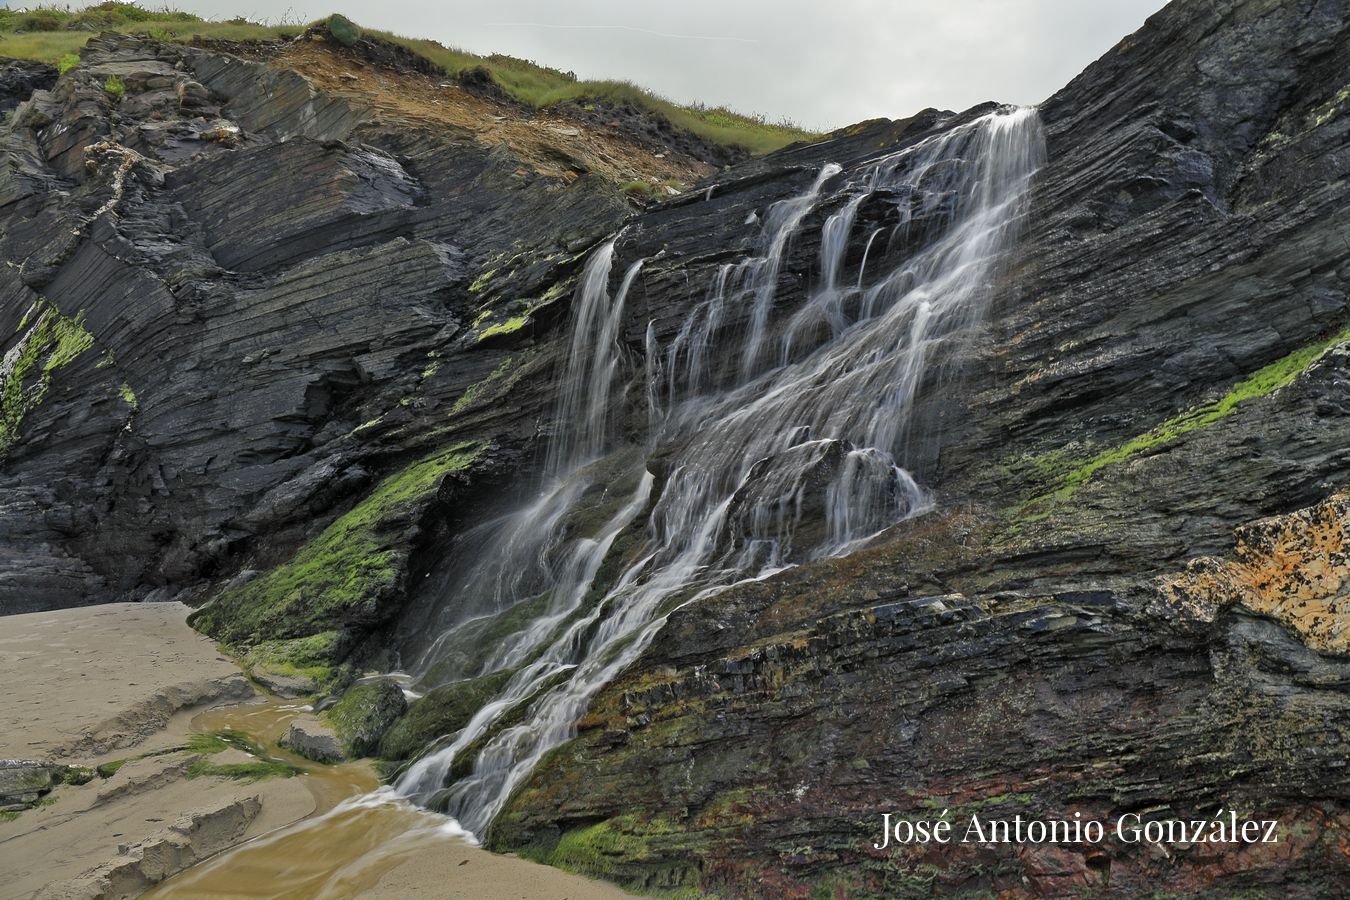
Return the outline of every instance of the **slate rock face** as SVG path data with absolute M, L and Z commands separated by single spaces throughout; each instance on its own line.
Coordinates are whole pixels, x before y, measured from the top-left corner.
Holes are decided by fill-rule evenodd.
M 7 59 L 0 59 L 0 115 L 11 111 L 28 98 L 34 91 L 50 89 L 57 79 L 58 73 L 56 67 L 47 64 L 29 60 Z
M 615 186 L 598 179 L 565 180 L 534 174 L 529 164 L 454 130 L 388 122 L 354 97 L 324 94 L 295 72 L 220 52 L 110 34 L 91 39 L 79 65 L 53 85 L 40 80 L 0 135 L 0 252 L 13 263 L 0 272 L 0 348 L 13 354 L 17 369 L 3 373 L 6 395 L 0 470 L 0 611 L 13 612 L 167 593 L 204 599 L 240 568 L 265 569 L 285 559 L 382 477 L 470 437 L 483 449 L 458 485 L 491 481 L 534 445 L 539 404 L 547 402 L 548 351 L 530 349 L 532 327 L 512 339 L 478 343 L 498 320 L 493 300 L 533 307 L 546 290 L 561 298 L 580 252 L 615 226 L 630 208 Z M 471 422 L 494 392 L 468 389 L 506 365 L 513 385 L 536 379 L 541 395 Z M 503 292 L 485 297 L 478 279 L 525 246 L 541 261 L 502 279 Z M 427 486 L 442 521 L 457 501 L 439 480 Z M 101 87 L 115 73 L 127 86 L 120 100 Z M 429 532 L 405 526 L 400 540 L 421 541 Z
M 494 822 L 488 843 L 650 890 L 700 888 L 727 895 L 1122 892 L 1334 892 L 1347 876 L 1349 684 L 1343 588 L 1350 460 L 1350 196 L 1350 29 L 1337 0 L 1178 0 L 1040 107 L 1049 156 L 987 322 L 951 378 L 925 385 L 906 467 L 937 492 L 937 511 L 903 524 L 849 557 L 810 563 L 678 609 L 636 663 L 595 698 L 573 741 L 548 756 Z M 456 539 L 527 492 L 549 434 L 572 289 L 588 249 L 617 231 L 615 273 L 646 259 L 624 307 L 624 435 L 637 455 L 647 446 L 644 342 L 670 343 L 724 265 L 753 250 L 755 217 L 809 186 L 828 162 L 851 169 L 993 109 L 874 121 L 716 173 L 696 189 L 636 215 L 601 177 L 546 174 L 510 146 L 390 113 L 358 92 L 322 91 L 298 72 L 211 49 L 105 35 L 91 41 L 82 64 L 14 111 L 0 146 L 0 312 L 5 398 L 0 435 L 0 610 L 15 611 L 170 593 L 204 605 L 193 620 L 259 665 L 336 695 L 360 669 L 400 664 L 392 649 L 456 600 L 437 592 Z M 960 845 L 873 851 L 882 813 L 921 818 L 946 809 L 954 816 L 1199 818 L 1223 809 L 1281 821 L 1275 848 Z M 457 728 L 501 686 L 481 678 L 424 698 L 385 733 L 387 714 L 361 740 L 402 759 Z M 781 268 L 769 329 L 780 328 L 817 280 L 826 203 L 806 219 Z M 861 206 L 858 233 L 887 223 L 896 197 Z M 116 71 L 129 87 L 120 103 L 104 93 L 98 73 Z M 850 244 L 840 278 L 856 278 L 865 250 Z M 728 310 L 727 330 L 743 327 L 745 310 Z M 915 247 L 886 248 L 889 265 Z

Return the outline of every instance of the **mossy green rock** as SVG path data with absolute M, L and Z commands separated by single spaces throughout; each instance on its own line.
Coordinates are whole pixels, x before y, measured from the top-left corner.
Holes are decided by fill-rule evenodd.
M 464 443 L 430 454 L 380 482 L 367 496 L 298 550 L 291 560 L 240 586 L 226 589 L 215 601 L 195 612 L 189 621 L 193 626 L 229 644 L 255 646 L 261 643 L 312 637 L 330 632 L 361 633 L 387 619 L 397 608 L 403 592 L 408 561 L 420 528 L 421 516 L 436 497 L 445 477 L 468 468 L 481 450 L 478 444 Z M 336 638 L 302 648 L 302 668 L 338 660 L 347 647 Z
M 61 781 L 62 767 L 47 765 L 38 761 L 20 760 L 0 760 L 0 810 L 17 810 L 29 807 L 38 802 L 41 797 L 49 792 Z
M 363 34 L 361 28 L 344 16 L 334 13 L 329 17 L 326 24 L 330 35 L 339 43 L 347 47 L 354 46 Z
M 341 680 L 344 671 L 343 667 L 334 667 L 332 663 L 346 652 L 343 636 L 334 630 L 306 637 L 284 640 L 265 641 L 251 648 L 244 656 L 242 660 L 255 680 L 271 692 L 284 697 L 298 697 L 316 693 L 326 688 L 330 689 Z
M 347 755 L 353 757 L 369 756 L 375 753 L 386 733 L 408 708 L 405 696 L 397 683 L 387 678 L 358 684 L 350 688 L 336 704 L 325 715 L 337 734 Z
M 380 743 L 379 755 L 385 759 L 398 760 L 410 758 L 437 738 L 454 733 L 464 727 L 476 712 L 503 687 L 510 677 L 511 672 L 500 672 L 478 678 L 445 685 L 434 689 L 414 702 L 388 732 Z

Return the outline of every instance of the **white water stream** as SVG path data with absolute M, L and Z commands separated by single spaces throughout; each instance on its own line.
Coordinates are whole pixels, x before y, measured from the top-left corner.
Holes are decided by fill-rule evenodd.
M 616 392 L 626 380 L 622 328 L 626 299 L 644 263 L 630 264 L 612 293 L 613 240 L 591 255 L 577 290 L 569 361 L 558 404 L 559 432 L 548 455 L 546 488 L 531 505 L 489 526 L 447 595 L 465 614 L 429 643 L 413 669 L 428 688 L 445 679 L 446 657 L 479 627 L 510 610 L 530 610 L 509 635 L 477 654 L 460 679 L 499 673 L 506 682 L 461 731 L 411 766 L 395 786 L 403 796 L 442 809 L 479 835 L 546 752 L 569 739 L 594 695 L 646 647 L 674 607 L 806 560 L 847 553 L 879 531 L 932 507 L 931 495 L 904 469 L 916 397 L 956 360 L 987 309 L 997 266 L 1015 238 L 1043 151 L 1035 110 L 1001 110 L 846 173 L 829 163 L 804 194 L 770 206 L 761 221 L 756 254 L 720 268 L 705 299 L 665 348 L 649 327 L 645 350 L 651 450 L 665 450 L 661 484 L 633 449 L 618 446 Z M 774 316 L 780 274 L 803 222 L 822 205 L 835 210 L 821 226 L 820 280 L 796 312 Z M 899 225 L 855 235 L 855 218 L 868 201 L 894 203 Z M 580 513 L 619 482 L 627 486 L 587 528 Z M 598 583 L 605 558 L 627 534 L 621 568 Z M 863 271 L 843 284 L 850 246 L 860 250 Z M 900 258 L 887 272 L 874 260 Z

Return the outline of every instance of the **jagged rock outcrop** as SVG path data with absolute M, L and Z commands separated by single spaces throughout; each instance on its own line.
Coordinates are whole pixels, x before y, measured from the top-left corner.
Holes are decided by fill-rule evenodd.
M 489 120 L 485 101 L 439 87 L 425 74 L 395 71 L 378 80 L 383 93 L 322 87 L 336 70 L 380 64 L 344 48 L 337 63 L 333 46 L 314 33 L 262 55 L 301 54 L 309 76 L 283 64 L 112 33 L 91 39 L 78 66 L 56 81 L 39 71 L 27 84 L 39 89 L 12 114 L 0 139 L 0 254 L 0 349 L 5 352 L 0 440 L 0 611 L 13 612 L 122 598 L 205 597 L 225 583 L 243 591 L 251 574 L 282 562 L 329 525 L 366 537 L 360 550 L 383 560 L 312 624 L 263 635 L 232 622 L 239 639 L 340 632 L 339 655 L 397 606 L 413 550 L 430 541 L 471 484 L 487 487 L 532 454 L 553 357 L 531 339 L 537 324 L 566 316 L 555 308 L 579 255 L 632 208 L 612 181 L 525 155 L 527 147 L 390 105 L 390 96 L 438 91 L 446 113 Z M 577 139 L 618 157 L 651 154 L 612 130 L 599 137 L 580 128 Z M 265 599 L 291 609 L 316 598 L 303 591 Z M 706 172 L 706 163 L 680 156 L 656 165 Z M 385 506 L 351 510 L 353 499 L 372 492 Z M 506 385 L 518 390 L 510 407 L 492 402 Z M 492 278 L 503 263 L 526 251 L 529 259 Z M 120 95 L 104 88 L 114 75 L 126 88 Z
M 10 111 L 29 98 L 35 90 L 47 90 L 55 83 L 58 73 L 56 67 L 43 63 L 26 60 L 5 60 L 0 66 L 0 115 Z
M 1339 0 L 1177 0 L 1041 106 L 1048 160 L 985 329 L 954 377 L 925 385 L 906 467 L 937 493 L 938 506 L 845 558 L 814 562 L 677 609 L 637 661 L 593 701 L 575 739 L 547 756 L 492 826 L 490 844 L 649 889 L 699 888 L 734 895 L 1121 892 L 1328 894 L 1345 880 L 1350 704 L 1344 592 L 1350 433 L 1349 23 Z M 342 72 L 388 64 L 308 37 L 255 58 L 111 35 L 91 40 L 82 64 L 15 111 L 0 142 L 0 349 L 5 350 L 0 457 L 0 607 L 12 610 L 151 595 L 206 601 L 195 623 L 239 648 L 254 669 L 316 691 L 337 691 L 351 679 L 342 662 L 398 664 L 393 650 L 434 622 L 455 537 L 520 499 L 548 434 L 569 297 L 586 251 L 617 229 L 615 273 L 644 258 L 623 321 L 625 435 L 639 454 L 647 441 L 646 341 L 669 345 L 725 264 L 752 251 L 756 223 L 773 202 L 800 194 L 830 161 L 849 169 L 976 117 L 991 106 L 870 123 L 717 172 L 692 144 L 678 165 L 709 178 L 698 188 L 636 215 L 620 194 L 601 136 L 648 156 L 661 128 L 618 139 L 582 114 L 565 124 L 485 116 L 493 93 L 395 68 L 403 90 L 360 88 Z M 1280 844 L 1235 850 L 1123 844 L 872 849 L 883 813 L 915 818 L 950 814 L 1192 818 L 1230 809 L 1280 821 Z M 403 759 L 463 725 L 501 683 L 477 679 L 439 688 L 361 735 L 361 749 Z M 783 261 L 768 329 L 780 328 L 816 279 L 826 202 L 809 214 Z M 929 235 L 923 209 L 908 209 L 912 242 L 849 246 L 839 277 L 907 258 Z M 894 224 L 900 197 L 860 206 L 858 234 Z M 441 111 L 433 91 L 463 91 L 463 105 Z M 128 85 L 120 102 L 101 88 L 109 73 Z M 724 331 L 745 327 L 747 309 L 727 309 Z M 647 460 L 660 485 L 665 457 Z

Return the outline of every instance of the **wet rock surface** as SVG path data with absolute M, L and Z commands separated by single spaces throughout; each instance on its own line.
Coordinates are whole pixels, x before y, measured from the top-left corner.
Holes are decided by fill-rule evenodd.
M 389 679 L 377 679 L 353 685 L 325 714 L 326 720 L 332 724 L 347 755 L 352 757 L 373 756 L 385 734 L 409 707 L 400 685 Z
M 1336 491 L 1347 482 L 1346 245 L 1345 73 L 1350 47 L 1344 8 L 1327 3 L 1173 3 L 1042 107 L 1049 152 L 1025 231 L 986 331 L 959 380 L 932 385 L 923 398 L 926 434 L 909 459 L 940 495 L 939 512 L 917 519 L 846 559 L 815 563 L 678 610 L 639 661 L 594 700 L 575 741 L 550 755 L 494 824 L 489 843 L 655 890 L 690 886 L 740 896 L 840 891 L 911 897 L 956 891 L 1041 895 L 1221 891 L 1322 896 L 1344 880 L 1349 787 L 1341 760 L 1350 729 L 1343 589 L 1345 506 Z M 946 810 L 962 825 L 971 817 L 1200 818 L 1222 809 L 1280 821 L 1280 844 L 1216 847 L 961 845 L 875 849 L 882 813 L 918 820 Z M 710 248 L 737 242 L 730 233 L 699 243 L 699 207 L 724 204 L 718 222 L 742 221 L 757 205 L 736 190 L 775 176 L 769 159 L 748 165 L 748 176 L 649 214 L 618 245 L 627 260 L 663 249 L 631 296 L 633 344 L 649 319 L 667 340 L 682 324 L 666 296 L 692 306 L 722 261 Z M 880 123 L 792 153 L 839 161 L 880 134 L 931 127 L 933 113 L 906 123 Z M 811 278 L 819 244 L 801 240 L 779 280 L 779 303 L 789 310 Z M 804 159 L 797 190 L 819 171 Z
M 633 667 L 595 698 L 573 741 L 548 755 L 487 834 L 490 844 L 650 890 L 700 888 L 734 896 L 864 892 L 919 897 L 937 890 L 1036 895 L 1218 891 L 1327 896 L 1346 878 L 1350 662 L 1345 659 L 1345 487 L 1350 481 L 1350 311 L 1347 307 L 1350 35 L 1344 5 L 1326 0 L 1180 0 L 1123 41 L 1040 109 L 1049 152 L 1019 246 L 964 366 L 925 386 L 905 467 L 937 492 L 937 510 L 899 526 L 850 557 L 811 563 L 679 609 Z M 519 149 L 389 111 L 357 91 L 331 90 L 258 54 L 101 35 L 76 68 L 16 110 L 0 139 L 0 251 L 0 349 L 7 353 L 0 437 L 0 611 L 153 596 L 207 602 L 195 621 L 266 671 L 337 695 L 361 666 L 401 664 L 389 648 L 433 619 L 457 537 L 526 494 L 548 436 L 571 293 L 586 251 L 620 226 L 614 272 L 647 260 L 626 301 L 626 439 L 646 441 L 645 342 L 669 345 L 725 265 L 749 253 L 770 204 L 801 193 L 829 161 L 850 169 L 991 109 L 874 121 L 713 174 L 700 187 L 635 216 L 614 183 Z M 989 815 L 1192 818 L 1230 809 L 1280 821 L 1281 844 L 1233 849 L 964 845 L 872 851 L 882 812 L 915 817 Z M 430 693 L 393 724 L 393 694 L 357 750 L 404 759 L 462 725 L 492 692 L 465 681 Z M 825 203 L 805 220 L 781 270 L 769 330 L 781 329 L 817 279 Z M 906 258 L 930 233 L 921 213 L 895 245 L 848 248 L 841 280 Z M 861 206 L 857 235 L 894 226 L 904 197 Z M 101 90 L 104 70 L 129 85 L 120 103 Z M 731 309 L 723 328 L 745 328 L 745 311 Z
M 334 729 L 317 722 L 295 722 L 290 725 L 278 742 L 281 747 L 288 749 L 308 759 L 323 762 L 337 762 L 346 758 L 342 743 Z

